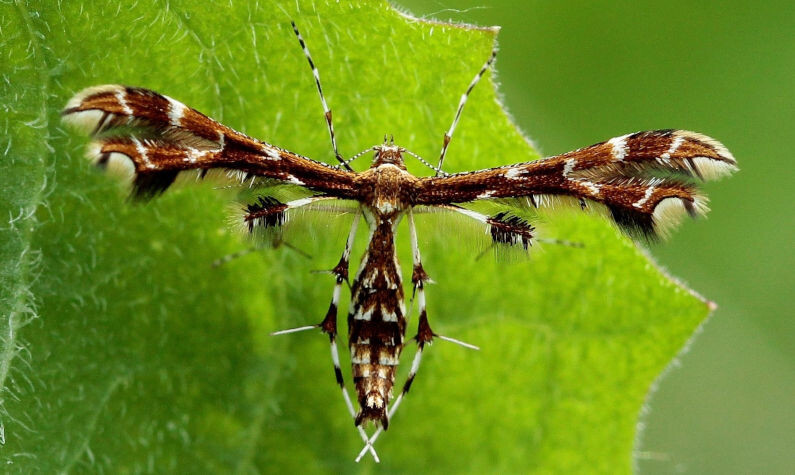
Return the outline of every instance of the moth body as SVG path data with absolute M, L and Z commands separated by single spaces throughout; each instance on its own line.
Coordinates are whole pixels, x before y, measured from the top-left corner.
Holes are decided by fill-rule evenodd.
M 706 200 L 697 183 L 725 176 L 737 170 L 735 159 L 723 144 L 702 134 L 680 130 L 655 130 L 628 134 L 557 156 L 451 175 L 442 170 L 443 160 L 468 95 L 495 58 L 493 52 L 461 98 L 454 120 L 444 137 L 438 166 L 433 166 L 419 156 L 387 140 L 346 160 L 338 152 L 329 109 L 322 94 L 319 76 L 301 35 L 292 25 L 313 71 L 338 166 L 328 165 L 242 134 L 171 98 L 147 89 L 115 85 L 95 86 L 79 92 L 65 105 L 63 119 L 92 138 L 88 156 L 99 167 L 131 177 L 134 197 L 147 199 L 166 191 L 180 173 L 193 172 L 203 179 L 210 170 L 220 170 L 249 188 L 264 187 L 256 201 L 244 207 L 242 221 L 250 232 L 279 229 L 295 209 L 321 207 L 329 200 L 355 201 L 353 221 L 340 261 L 330 272 L 336 279 L 328 312 L 321 323 L 275 333 L 279 334 L 318 328 L 329 337 L 335 378 L 364 445 L 357 461 L 368 451 L 378 461 L 373 445 L 390 420 L 414 381 L 424 349 L 435 337 L 473 347 L 432 332 L 426 309 L 425 285 L 431 280 L 422 265 L 414 217 L 429 210 L 458 213 L 481 223 L 493 246 L 517 246 L 528 251 L 535 238 L 535 227 L 520 212 L 569 200 L 581 209 L 601 208 L 617 227 L 632 236 L 650 239 L 666 235 L 683 215 L 700 216 L 707 212 Z M 417 303 L 417 349 L 401 393 L 392 399 L 396 371 L 406 339 L 408 317 L 400 266 L 395 251 L 396 229 L 403 219 L 407 220 L 412 252 L 411 288 Z M 347 282 L 350 256 L 359 221 L 364 219 L 369 231 L 368 245 L 351 285 L 351 302 L 348 314 L 349 349 L 358 410 L 354 408 L 344 383 L 336 341 L 338 310 L 343 283 Z M 267 193 L 267 186 L 273 183 L 302 188 L 305 196 L 284 203 Z M 403 160 L 408 154 L 435 172 L 432 176 L 416 176 L 408 172 Z M 471 202 L 489 200 L 506 209 L 490 216 L 468 207 Z M 357 172 L 349 164 L 368 151 L 375 151 L 370 168 Z M 378 426 L 370 436 L 362 427 L 368 421 Z

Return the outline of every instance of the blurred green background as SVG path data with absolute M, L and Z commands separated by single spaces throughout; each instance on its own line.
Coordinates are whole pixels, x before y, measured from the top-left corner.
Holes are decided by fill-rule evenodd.
M 501 26 L 497 72 L 507 109 L 545 156 L 560 153 L 632 131 L 659 128 L 683 128 L 702 132 L 722 140 L 739 160 L 741 172 L 726 181 L 706 185 L 713 207 L 708 220 L 688 223 L 667 243 L 650 249 L 655 258 L 673 274 L 720 306 L 686 353 L 681 355 L 676 368 L 663 377 L 650 402 L 638 448 L 641 473 L 793 473 L 795 469 L 795 346 L 793 342 L 793 248 L 795 224 L 792 201 L 793 158 L 788 148 L 795 136 L 795 8 L 787 1 L 564 2 L 493 0 L 401 0 L 397 3 L 419 17 Z

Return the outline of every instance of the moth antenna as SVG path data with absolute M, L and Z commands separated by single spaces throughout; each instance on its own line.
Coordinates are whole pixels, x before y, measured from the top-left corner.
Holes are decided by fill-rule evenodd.
M 340 163 L 344 167 L 349 171 L 354 171 L 345 161 L 341 156 L 338 150 L 335 134 L 332 121 L 332 113 L 326 101 L 322 88 L 318 70 L 312 58 L 307 46 L 294 21 L 291 22 L 294 32 L 301 46 L 311 68 L 324 111 L 324 115 L 327 125 L 333 150 L 336 158 Z
M 464 93 L 461 97 L 459 103 L 454 119 L 449 129 L 444 136 L 442 149 L 440 154 L 439 163 L 437 168 L 441 170 L 448 147 L 455 129 L 460 119 L 461 114 L 470 94 L 473 89 L 496 58 L 497 50 L 493 49 L 490 57 L 475 76 Z M 437 170 L 437 176 L 440 174 Z
M 377 146 L 373 146 L 361 151 L 344 161 L 345 162 L 343 163 L 348 165 L 363 155 L 374 150 Z
M 417 154 L 408 150 L 406 150 L 403 152 L 413 157 L 427 167 L 436 172 L 436 176 L 437 175 L 447 176 L 449 174 L 438 168 L 432 165 L 420 156 Z

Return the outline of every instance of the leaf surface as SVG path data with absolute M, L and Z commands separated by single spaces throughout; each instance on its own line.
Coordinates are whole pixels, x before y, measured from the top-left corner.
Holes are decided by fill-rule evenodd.
M 22 1 L 0 4 L 0 46 L 10 59 L 3 64 L 0 182 L 1 239 L 0 410 L 4 439 L 0 457 L 17 471 L 245 471 L 258 472 L 367 470 L 374 462 L 352 463 L 361 446 L 334 382 L 326 339 L 315 333 L 270 338 L 270 331 L 319 322 L 331 297 L 332 279 L 309 271 L 334 266 L 343 247 L 345 227 L 315 222 L 293 243 L 313 256 L 310 260 L 281 246 L 212 269 L 212 261 L 248 245 L 228 228 L 228 206 L 236 193 L 205 183 L 181 187 L 146 205 L 128 205 L 121 185 L 97 173 L 82 157 L 86 140 L 62 128 L 58 113 L 72 94 L 94 84 L 119 83 L 147 87 L 176 98 L 238 130 L 318 160 L 333 160 L 312 77 L 289 24 L 297 22 L 318 64 L 343 155 L 350 156 L 393 134 L 397 142 L 433 162 L 461 94 L 492 48 L 497 31 L 427 23 L 405 18 L 385 3 L 285 2 L 212 5 L 188 0 L 114 4 Z M 560 213 L 544 218 L 547 235 L 584 243 L 583 249 L 549 245 L 530 260 L 508 265 L 482 258 L 452 230 L 434 229 L 434 220 L 419 220 L 426 269 L 438 284 L 428 289 L 428 312 L 435 331 L 480 345 L 477 354 L 440 342 L 429 349 L 412 391 L 376 448 L 389 471 L 630 471 L 637 417 L 650 386 L 707 315 L 707 306 L 661 274 L 635 246 L 597 216 Z M 457 172 L 538 158 L 499 106 L 490 74 L 471 96 L 448 153 L 447 168 Z M 405 269 L 410 258 L 406 241 L 399 248 Z M 361 255 L 365 231 L 353 255 Z

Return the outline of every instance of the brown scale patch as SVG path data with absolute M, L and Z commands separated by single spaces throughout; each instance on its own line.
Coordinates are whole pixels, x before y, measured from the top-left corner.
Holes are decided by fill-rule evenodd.
M 144 89 L 127 87 L 124 98 L 127 105 L 132 111 L 135 118 L 149 122 L 158 127 L 168 127 L 171 123 L 168 115 L 170 107 L 170 101 L 160 94 Z
M 579 150 L 567 153 L 557 159 L 560 167 L 565 166 L 566 159 L 574 158 L 576 161 L 574 171 L 596 167 L 615 161 L 613 153 L 613 146 L 605 141 Z
M 633 134 L 626 139 L 626 143 L 627 153 L 624 159 L 625 162 L 640 161 L 659 157 L 668 151 L 671 144 L 674 139 L 669 131 L 648 131 Z
M 180 121 L 180 126 L 188 130 L 193 134 L 199 137 L 216 142 L 218 141 L 221 133 L 227 136 L 231 130 L 211 119 L 202 113 L 191 108 L 186 108 Z M 241 134 L 235 133 L 236 136 Z
M 123 108 L 118 100 L 116 96 L 116 89 L 104 91 L 89 96 L 82 100 L 79 106 L 67 109 L 62 114 L 67 114 L 82 111 L 86 111 L 95 109 L 118 115 L 126 115 Z
M 401 159 L 400 166 L 390 161 L 386 164 L 376 161 L 371 168 L 357 175 L 356 179 L 360 194 L 360 200 L 374 208 L 376 213 L 382 215 L 387 218 L 393 216 L 407 207 L 411 202 L 411 196 L 414 185 L 419 179 L 406 172 Z
M 714 147 L 699 140 L 692 137 L 685 137 L 685 139 L 672 156 L 676 158 L 690 158 L 702 156 L 718 160 L 725 161 L 717 152 Z
M 421 263 L 414 264 L 412 275 L 412 283 L 414 286 L 421 285 L 431 280 L 429 276 L 423 267 Z

